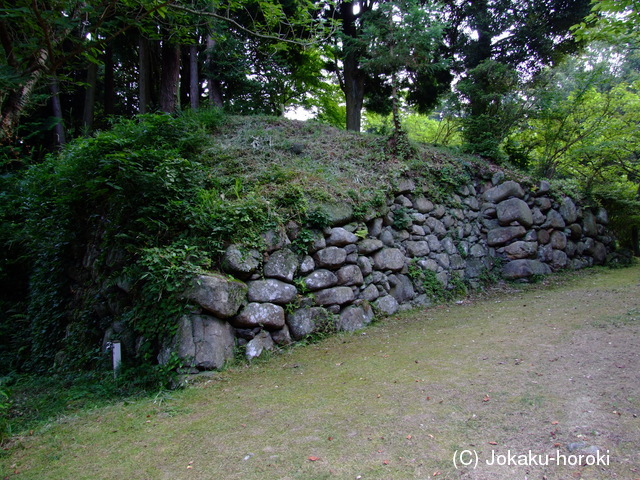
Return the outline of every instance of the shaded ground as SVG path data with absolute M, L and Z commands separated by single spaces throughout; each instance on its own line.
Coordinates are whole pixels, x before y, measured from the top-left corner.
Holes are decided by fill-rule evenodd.
M 111 406 L 59 421 L 28 437 L 18 439 L 0 460 L 3 477 L 25 479 L 357 479 L 586 479 L 640 479 L 640 267 L 622 270 L 598 270 L 549 281 L 547 286 L 511 288 L 460 304 L 411 312 L 385 320 L 359 333 L 332 338 L 317 344 L 296 348 L 250 366 L 217 373 L 186 391 L 158 395 L 155 399 Z M 526 465 L 488 465 L 494 457 L 506 461 L 511 453 L 511 462 Z M 599 459 L 600 465 L 585 465 Z

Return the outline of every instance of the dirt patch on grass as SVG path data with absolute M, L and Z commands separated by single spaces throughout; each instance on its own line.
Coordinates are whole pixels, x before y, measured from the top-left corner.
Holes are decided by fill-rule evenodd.
M 570 275 L 535 287 L 513 287 L 458 304 L 411 312 L 385 320 L 357 334 L 339 336 L 310 346 L 294 348 L 265 361 L 219 373 L 189 389 L 130 404 L 120 404 L 59 421 L 31 437 L 19 439 L 1 460 L 7 478 L 239 479 L 488 479 L 495 480 L 640 479 L 640 267 L 622 270 L 600 270 Z

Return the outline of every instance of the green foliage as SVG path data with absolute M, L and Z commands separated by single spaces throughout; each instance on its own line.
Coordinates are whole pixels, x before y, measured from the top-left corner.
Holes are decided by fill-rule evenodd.
M 426 77 L 433 77 L 434 72 L 444 70 L 444 63 L 439 64 L 438 51 L 441 44 L 444 28 L 444 24 L 440 19 L 436 6 L 430 2 L 418 2 L 414 0 L 404 0 L 391 3 L 383 2 L 363 14 L 361 33 L 351 48 L 360 48 L 365 54 L 360 62 L 363 71 L 370 75 L 367 109 L 377 113 L 393 115 L 393 134 L 401 133 L 400 116 L 400 91 L 409 90 L 413 93 L 408 96 L 409 102 L 416 105 L 421 111 L 434 107 L 435 85 L 425 91 L 419 88 L 420 82 L 427 82 Z
M 121 400 L 128 401 L 171 388 L 175 377 L 175 365 L 170 369 L 165 366 L 151 365 L 123 366 L 116 378 L 111 370 L 98 370 L 81 373 L 57 373 L 49 375 L 11 375 L 3 378 L 0 388 L 0 422 L 4 421 L 5 435 L 12 435 L 35 429 L 64 415 L 69 415 L 81 410 L 99 407 Z
M 10 410 L 12 403 L 9 396 L 8 392 L 4 389 L 0 387 L 0 445 L 4 444 L 4 443 L 11 435 L 12 430 L 10 421 L 9 416 Z
M 325 210 L 321 208 L 317 208 L 312 210 L 307 213 L 306 220 L 308 224 L 311 228 L 320 229 L 320 230 L 329 226 L 331 221 L 330 216 Z
M 494 267 L 492 268 L 483 267 L 478 278 L 479 283 L 482 287 L 486 287 L 498 284 L 502 280 L 500 275 L 501 267 L 498 265 L 494 265 Z M 503 260 L 496 256 L 496 260 Z
M 414 284 L 418 286 L 420 290 L 435 302 L 443 301 L 447 299 L 447 292 L 444 286 L 437 277 L 435 272 L 431 270 L 422 268 L 414 261 L 409 265 L 408 274 Z
M 464 296 L 468 293 L 467 285 L 462 275 L 458 272 L 453 272 L 449 280 L 446 288 L 440 280 L 439 280 L 435 271 L 429 269 L 423 268 L 415 260 L 410 263 L 408 269 L 408 275 L 421 293 L 426 294 L 433 302 L 447 302 Z
M 603 40 L 611 43 L 626 44 L 637 47 L 640 37 L 640 30 L 638 26 L 637 18 L 640 13 L 640 7 L 636 0 L 593 0 L 592 5 L 592 11 L 583 21 L 572 27 L 573 34 L 581 40 L 586 41 Z
M 449 280 L 447 292 L 447 298 L 451 299 L 463 297 L 467 294 L 467 285 L 464 279 L 462 274 L 458 272 L 454 272 Z
M 304 228 L 299 232 L 297 236 L 292 243 L 291 247 L 293 251 L 299 254 L 307 254 L 313 244 L 317 239 L 317 235 L 311 230 Z
M 410 209 L 402 206 L 393 211 L 393 227 L 398 230 L 404 230 L 410 227 L 412 223 L 412 219 L 410 215 L 411 212 Z
M 13 366 L 41 371 L 55 364 L 60 368 L 95 368 L 104 362 L 104 355 L 95 347 L 101 343 L 102 332 L 114 321 L 124 322 L 128 329 L 145 340 L 137 346 L 135 362 L 152 362 L 162 340 L 175 331 L 176 321 L 187 306 L 181 295 L 192 276 L 210 267 L 230 240 L 253 247 L 262 246 L 261 232 L 275 224 L 282 215 L 304 214 L 304 199 L 298 186 L 285 189 L 271 201 L 247 191 L 235 176 L 233 197 L 228 201 L 213 188 L 214 179 L 207 177 L 204 161 L 209 162 L 210 132 L 222 123 L 220 112 L 204 110 L 201 115 L 191 114 L 176 118 L 164 115 L 149 115 L 116 123 L 112 130 L 74 141 L 58 155 L 29 170 L 20 184 L 19 216 L 13 220 L 3 203 L 4 222 L 23 219 L 22 225 L 14 228 L 12 239 L 21 238 L 25 243 L 25 257 L 29 259 L 29 281 L 30 295 L 25 319 L 28 341 L 23 341 L 24 331 L 11 332 L 6 348 L 19 348 L 24 362 Z
M 632 231 L 640 226 L 633 204 L 638 201 L 638 186 L 640 182 L 639 146 L 640 142 L 637 126 L 640 121 L 640 87 L 634 67 L 636 60 L 633 54 L 622 54 L 615 48 L 604 45 L 594 45 L 581 57 L 567 61 L 547 76 L 537 89 L 531 92 L 536 107 L 523 127 L 511 135 L 508 144 L 512 154 L 519 158 L 540 175 L 547 178 L 560 179 L 566 187 L 561 190 L 575 198 L 585 197 L 592 203 L 598 203 L 606 206 L 612 218 L 619 219 L 612 222 L 615 231 L 625 246 L 633 248 Z M 618 61 L 615 65 L 605 59 L 617 54 Z
M 466 115 L 462 120 L 464 127 L 463 131 L 467 150 L 485 157 L 500 161 L 503 156 L 500 149 L 500 145 L 511 129 L 522 116 L 521 107 L 521 101 L 515 93 L 518 86 L 518 77 L 516 71 L 501 63 L 491 60 L 487 60 L 468 72 L 468 77 L 458 83 L 457 87 L 461 93 L 468 101 L 465 108 Z
M 140 250 L 136 263 L 126 267 L 123 272 L 125 279 L 133 279 L 131 288 L 138 300 L 124 316 L 128 325 L 137 333 L 143 336 L 145 341 L 143 355 L 152 355 L 154 345 L 171 335 L 175 334 L 177 326 L 176 319 L 186 312 L 187 304 L 180 300 L 182 294 L 187 288 L 193 276 L 210 266 L 210 259 L 195 246 L 173 244 L 165 247 L 151 247 Z

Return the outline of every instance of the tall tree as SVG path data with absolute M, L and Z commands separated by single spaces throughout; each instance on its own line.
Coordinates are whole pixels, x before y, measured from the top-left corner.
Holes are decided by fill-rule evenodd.
M 392 86 L 391 75 L 397 79 L 403 78 L 403 85 L 397 84 L 396 91 L 410 87 L 408 100 L 422 110 L 433 107 L 436 98 L 448 88 L 452 77 L 448 71 L 438 60 L 444 50 L 440 41 L 443 30 L 432 28 L 439 23 L 439 14 L 433 2 L 405 1 L 397 2 L 369 0 L 353 1 L 341 0 L 334 9 L 328 11 L 340 19 L 342 30 L 335 43 L 330 68 L 337 76 L 346 101 L 346 129 L 359 131 L 361 127 L 361 113 L 364 106 L 374 111 L 391 111 Z M 381 56 L 380 44 L 394 44 L 393 51 L 384 49 L 385 61 Z M 375 38 L 378 33 L 387 39 L 378 43 Z M 394 21 L 392 11 L 396 14 L 401 21 Z M 411 50 L 421 53 L 412 56 Z M 388 66 L 383 68 L 383 64 L 388 61 Z M 409 75 L 408 81 L 402 76 Z M 385 72 L 395 71 L 392 75 Z
M 457 66 L 462 77 L 459 88 L 465 99 L 464 113 L 466 117 L 465 136 L 472 151 L 494 157 L 498 155 L 498 146 L 506 133 L 501 124 L 495 124 L 496 130 L 487 129 L 491 116 L 496 114 L 497 96 L 502 95 L 501 102 L 509 109 L 513 107 L 512 99 L 504 102 L 509 95 L 504 82 L 486 82 L 487 76 L 497 78 L 503 75 L 525 81 L 531 79 L 546 66 L 555 64 L 565 55 L 575 51 L 581 46 L 571 34 L 570 27 L 584 18 L 590 11 L 590 0 L 477 0 L 461 3 L 451 0 L 447 3 L 452 12 L 451 17 L 459 19 L 459 29 L 452 34 L 451 48 L 459 53 L 461 60 Z M 493 102 L 486 101 L 494 96 Z
M 166 37 L 162 42 L 161 56 L 162 60 L 161 71 L 159 104 L 160 110 L 169 113 L 174 113 L 177 107 L 178 87 L 179 83 L 180 63 L 180 45 L 175 44 Z
M 403 0 L 390 3 L 381 3 L 377 9 L 368 12 L 365 25 L 358 41 L 366 53 L 361 61 L 363 70 L 379 81 L 379 88 L 376 94 L 378 100 L 377 104 L 372 104 L 372 111 L 379 113 L 392 113 L 395 132 L 401 131 L 400 118 L 400 102 L 404 92 L 417 85 L 421 75 L 430 74 L 434 70 L 442 67 L 437 64 L 437 54 L 441 43 L 444 25 L 439 19 L 439 15 L 434 6 L 427 2 L 412 0 Z M 431 98 L 414 94 L 410 99 L 420 110 L 431 105 Z

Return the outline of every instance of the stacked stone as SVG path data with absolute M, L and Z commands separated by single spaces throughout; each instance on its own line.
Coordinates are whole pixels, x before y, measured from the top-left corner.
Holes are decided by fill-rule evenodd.
M 235 345 L 244 345 L 247 358 L 259 356 L 263 351 L 302 339 L 331 325 L 342 331 L 353 331 L 368 325 L 377 315 L 392 315 L 400 309 L 429 304 L 431 300 L 423 291 L 420 282 L 412 283 L 409 267 L 432 271 L 446 289 L 455 274 L 473 285 L 501 259 L 503 277 L 521 279 L 563 268 L 580 268 L 604 262 L 613 239 L 606 233 L 607 216 L 604 210 L 593 212 L 579 207 L 568 197 L 557 199 L 551 195 L 549 183 L 543 182 L 528 191 L 515 181 L 503 181 L 503 175 L 496 175 L 489 181 L 480 180 L 463 186 L 450 196 L 448 206 L 431 202 L 429 192 L 419 189 L 410 178 L 400 181 L 393 196 L 388 200 L 386 214 L 363 223 L 351 223 L 350 215 L 342 214 L 333 227 L 313 232 L 314 240 L 305 255 L 295 254 L 290 245 L 300 233 L 300 227 L 292 223 L 280 232 L 269 232 L 264 237 L 267 248 L 262 252 L 229 246 L 221 266 L 228 276 L 214 274 L 197 277 L 187 295 L 200 309 L 180 320 L 178 334 L 162 353 L 160 360 L 165 362 L 171 350 L 197 369 L 219 368 L 233 353 Z
M 605 226 L 608 222 L 606 211 L 600 208 L 596 214 L 587 209 L 578 208 L 571 198 L 567 197 L 557 200 L 551 196 L 548 182 L 542 182 L 530 192 L 526 193 L 518 182 L 508 181 L 486 189 L 483 195 L 482 215 L 488 246 L 492 248 L 491 255 L 498 256 L 506 260 L 502 273 L 506 279 L 519 279 L 537 275 L 544 275 L 563 268 L 579 269 L 588 266 L 603 264 L 613 240 L 611 236 L 606 233 Z

